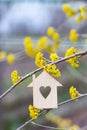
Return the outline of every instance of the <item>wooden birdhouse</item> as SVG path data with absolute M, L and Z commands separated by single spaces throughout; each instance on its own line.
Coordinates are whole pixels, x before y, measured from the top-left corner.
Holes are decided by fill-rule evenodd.
M 62 86 L 62 84 L 61 84 L 56 80 L 49 74 L 45 71 L 43 71 L 37 78 L 33 77 L 33 82 L 27 87 L 33 87 L 33 105 L 37 108 L 42 109 L 46 108 L 47 109 L 52 108 L 56 108 L 58 107 L 58 103 L 57 98 L 58 100 L 57 93 L 57 87 Z

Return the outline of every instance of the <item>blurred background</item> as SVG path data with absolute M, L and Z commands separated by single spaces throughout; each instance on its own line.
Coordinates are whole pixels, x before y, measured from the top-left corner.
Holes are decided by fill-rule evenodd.
M 76 23 L 74 19 L 73 18 L 67 19 L 63 11 L 62 10 L 62 6 L 64 3 L 68 3 L 72 6 L 70 7 L 78 8 L 82 5 L 86 5 L 87 4 L 86 0 L 81 1 L 77 0 L 78 1 L 70 0 L 36 0 L 28 1 L 30 0 L 24 1 L 26 2 L 20 0 L 18 3 L 18 1 L 14 1 L 4 2 L 0 1 L 0 51 L 4 50 L 8 53 L 17 53 L 23 51 L 24 48 L 23 43 L 25 37 L 27 36 L 31 36 L 35 45 L 37 44 L 37 39 L 42 36 L 45 35 L 48 27 L 53 26 L 61 35 L 62 36 L 67 36 L 69 32 L 70 29 L 72 28 L 76 29 L 79 33 L 86 34 L 87 34 L 87 20 L 82 22 L 81 24 Z M 31 78 L 29 78 L 26 80 L 21 84 L 17 87 L 9 94 L 0 101 L 0 130 L 14 130 L 21 125 L 30 118 L 28 112 L 28 105 L 33 103 L 33 98 L 32 93 L 32 88 L 27 88 L 27 85 L 31 82 Z M 58 80 L 63 86 L 64 87 L 58 89 L 58 96 L 59 102 L 65 101 L 66 100 L 70 98 L 68 91 L 70 86 L 73 85 L 78 89 L 80 93 L 87 93 L 87 57 L 85 57 L 80 60 L 80 67 L 78 68 L 73 68 L 69 65 L 66 63 L 62 63 L 58 65 L 58 67 L 61 71 L 62 75 Z M 54 117 L 56 121 L 56 117 L 61 117 L 61 120 L 71 119 L 72 124 L 76 124 L 80 126 L 80 127 L 84 127 L 87 123 L 87 99 L 86 97 L 82 99 L 81 99 L 77 102 L 75 102 L 69 103 L 59 107 L 58 109 L 53 110 L 49 113 L 47 118 L 44 116 L 40 117 L 38 120 L 39 123 L 43 124 L 57 127 L 61 124 L 64 127 L 64 123 L 60 123 L 56 122 L 51 119 Z M 22 76 L 36 69 L 35 62 L 34 64 L 34 59 L 31 58 L 26 56 L 25 58 L 17 60 L 13 65 L 9 65 L 6 61 L 0 62 L 0 95 L 9 88 L 12 84 L 10 77 L 11 72 L 16 69 L 17 69 L 20 75 L 21 76 Z M 63 40 L 63 42 L 60 46 L 58 50 L 58 54 L 63 57 L 66 50 L 68 48 L 73 45 L 67 40 Z M 77 47 L 83 50 L 87 50 L 87 42 L 86 44 L 84 40 L 82 40 L 78 42 L 80 43 L 73 46 Z M 45 128 L 41 128 L 34 126 L 30 124 L 23 128 L 23 130 L 46 130 Z M 65 124 L 67 124 L 66 120 Z

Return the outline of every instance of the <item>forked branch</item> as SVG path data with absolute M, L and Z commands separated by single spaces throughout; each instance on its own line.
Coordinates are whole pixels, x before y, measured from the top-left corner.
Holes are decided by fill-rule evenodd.
M 17 83 L 13 85 L 6 91 L 0 96 L 0 100 L 4 98 L 2 97 L 4 97 L 9 93 L 19 84 L 29 77 L 30 77 L 34 74 L 42 70 L 43 70 L 43 68 L 39 68 L 37 69 L 34 71 L 33 71 L 30 73 L 22 77 Z M 83 56 L 87 55 L 87 51 L 81 51 L 83 52 L 76 53 L 68 57 L 65 57 L 58 60 L 54 62 L 49 63 L 52 64 L 58 64 L 62 62 L 66 62 L 65 61 L 74 57 L 78 57 L 79 58 Z
M 74 101 L 74 100 L 82 98 L 87 96 L 87 92 L 86 94 L 83 94 L 73 99 L 70 99 L 62 102 L 58 104 L 58 107 L 70 102 Z M 33 121 L 35 120 L 33 119 L 31 119 L 27 121 L 22 125 L 18 128 L 15 130 L 19 130 L 24 127 L 28 124 L 32 122 Z M 43 110 L 39 115 L 40 116 L 44 114 L 49 112 L 51 109 L 47 110 Z

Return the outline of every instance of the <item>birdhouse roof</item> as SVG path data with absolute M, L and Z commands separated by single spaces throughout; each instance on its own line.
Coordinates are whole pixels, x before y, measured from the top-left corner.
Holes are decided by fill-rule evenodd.
M 61 84 L 49 74 L 45 71 L 44 71 L 37 77 L 36 77 L 32 83 L 27 86 L 29 87 L 33 87 L 35 83 L 41 84 L 42 86 L 42 83 L 45 85 L 57 87 L 60 86 L 62 86 L 62 84 Z

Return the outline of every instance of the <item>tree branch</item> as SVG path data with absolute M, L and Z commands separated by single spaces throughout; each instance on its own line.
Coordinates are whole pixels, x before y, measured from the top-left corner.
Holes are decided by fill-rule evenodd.
M 60 106 L 61 106 L 67 103 L 74 101 L 74 100 L 82 98 L 87 96 L 87 92 L 86 94 L 83 94 L 73 99 L 70 99 L 62 102 L 57 105 Z M 27 121 L 22 125 L 18 128 L 15 130 L 19 130 L 24 127 L 28 124 L 32 122 L 33 121 L 35 120 L 33 119 L 31 119 Z M 43 110 L 39 115 L 39 116 L 43 114 L 48 113 L 51 109 L 47 110 Z
M 31 123 L 34 125 L 44 128 L 55 130 L 61 130 L 59 129 L 64 130 L 68 130 L 64 128 L 53 127 L 44 125 L 42 125 L 32 121 Z
M 20 129 L 25 127 L 27 124 L 31 123 L 34 119 L 33 118 L 27 121 L 22 125 L 18 128 L 15 130 L 20 130 Z M 43 114 L 45 114 L 46 110 L 42 111 L 39 115 L 39 116 Z
M 9 93 L 19 84 L 29 77 L 38 72 L 44 69 L 42 68 L 44 67 L 40 68 L 39 68 L 32 72 L 26 75 L 20 79 L 17 83 L 13 85 L 6 91 L 0 96 L 0 100 L 4 98 L 2 97 L 4 97 Z M 77 53 L 65 58 L 62 58 L 54 62 L 49 63 L 51 64 L 58 64 L 65 61 L 74 57 L 78 57 L 79 55 L 79 57 L 87 55 L 87 51 L 85 51 Z

